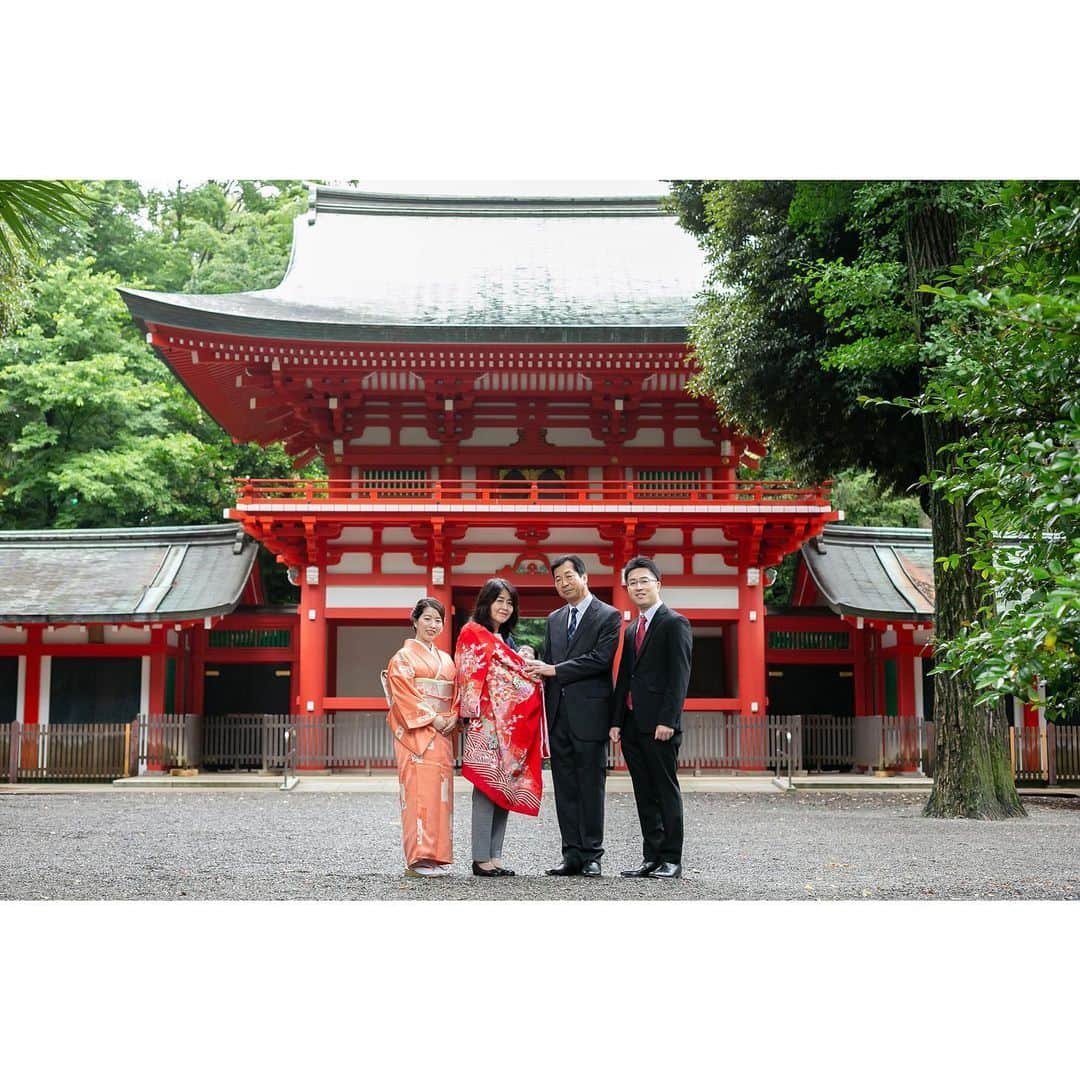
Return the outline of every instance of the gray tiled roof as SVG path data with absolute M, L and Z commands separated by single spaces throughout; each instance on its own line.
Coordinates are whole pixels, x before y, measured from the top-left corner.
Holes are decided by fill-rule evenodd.
M 258 550 L 256 543 L 232 525 L 119 530 L 58 530 L 43 532 L 0 532 L 0 622 L 168 622 L 230 612 L 236 605 L 249 576 Z
M 144 321 L 211 331 L 302 339 L 349 341 L 628 341 L 683 341 L 705 273 L 704 258 L 696 242 L 653 197 L 603 198 L 479 198 L 385 195 L 315 187 L 311 211 L 295 221 L 291 263 L 281 284 L 271 290 L 219 295 L 166 294 L 120 289 L 134 316 Z
M 803 545 L 802 552 L 807 568 L 827 605 L 838 614 L 912 621 L 932 620 L 934 612 L 933 551 L 930 530 L 866 528 L 829 524 L 820 537 Z

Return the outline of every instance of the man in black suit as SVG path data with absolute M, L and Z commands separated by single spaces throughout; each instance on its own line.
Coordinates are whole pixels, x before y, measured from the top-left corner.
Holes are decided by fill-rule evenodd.
M 546 873 L 558 876 L 597 876 L 601 874 L 607 746 L 609 736 L 613 661 L 618 642 L 620 618 L 618 611 L 590 594 L 584 562 L 578 555 L 566 555 L 553 560 L 552 573 L 556 589 L 566 604 L 548 617 L 543 650 L 544 661 L 527 661 L 527 668 L 544 676 L 553 784 L 562 844 L 562 861 Z
M 692 633 L 688 619 L 661 603 L 661 572 L 650 559 L 640 556 L 630 559 L 623 572 L 624 582 L 640 617 L 626 628 L 614 696 L 611 741 L 620 744 L 631 776 L 643 839 L 643 863 L 637 868 L 621 872 L 626 877 L 678 878 L 682 875 L 683 808 L 676 770 L 682 727 L 682 714 L 691 671 Z

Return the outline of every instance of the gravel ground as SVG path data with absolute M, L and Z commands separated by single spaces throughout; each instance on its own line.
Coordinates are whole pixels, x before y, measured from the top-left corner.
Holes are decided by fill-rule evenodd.
M 0 900 L 86 899 L 191 900 L 356 899 L 524 900 L 923 899 L 1080 899 L 1080 799 L 1026 798 L 1029 818 L 1005 822 L 945 821 L 921 818 L 925 795 L 875 792 L 805 792 L 766 794 L 686 793 L 685 877 L 681 881 L 625 880 L 616 872 L 639 862 L 640 844 L 632 795 L 610 793 L 607 800 L 608 849 L 601 880 L 546 878 L 541 871 L 559 860 L 553 800 L 546 799 L 538 820 L 511 815 L 503 859 L 519 876 L 497 880 L 473 878 L 468 871 L 468 799 L 458 799 L 454 841 L 457 861 L 452 877 L 430 880 L 403 879 L 396 795 L 261 791 L 51 792 L 44 788 L 31 794 L 0 795 Z

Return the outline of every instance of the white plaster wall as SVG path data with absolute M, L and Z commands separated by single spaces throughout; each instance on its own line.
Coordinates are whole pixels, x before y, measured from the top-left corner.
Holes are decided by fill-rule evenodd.
M 371 529 L 366 527 L 346 527 L 342 532 L 340 539 L 336 542 L 341 545 L 362 544 L 367 544 L 372 542 L 373 537 Z M 330 544 L 331 548 L 336 545 Z
M 514 528 L 507 526 L 502 527 L 483 527 L 469 528 L 463 540 L 454 541 L 455 549 L 460 550 L 467 550 L 471 545 L 486 544 L 500 544 L 515 545 L 520 543 L 514 535 Z
M 624 445 L 628 447 L 662 447 L 664 444 L 664 430 L 661 428 L 641 428 L 633 439 L 626 441 Z
M 600 441 L 594 438 L 589 428 L 548 428 L 547 433 L 547 442 L 553 446 L 588 447 L 596 447 L 602 445 Z
M 43 727 L 48 725 L 51 688 L 51 656 L 46 655 L 41 657 L 39 699 L 39 722 Z
M 27 637 L 27 632 L 24 628 L 8 627 L 0 627 L 0 644 L 25 644 Z
M 26 656 L 19 656 L 17 659 L 17 683 L 16 714 L 15 718 L 18 723 L 24 723 L 25 719 L 25 701 L 26 667 L 27 660 Z
M 54 644 L 84 644 L 87 640 L 86 628 L 82 626 L 75 626 L 53 627 L 49 626 L 45 628 L 43 635 L 43 641 L 45 645 Z
M 349 446 L 389 446 L 391 441 L 391 428 L 383 426 L 368 426 L 359 438 L 350 440 Z
M 651 547 L 672 546 L 682 549 L 683 545 L 683 535 L 682 530 L 674 529 L 657 529 L 655 533 L 647 542 L 647 546 Z
M 118 627 L 108 626 L 105 631 L 105 644 L 121 643 L 148 644 L 151 639 L 151 631 L 149 627 L 136 627 L 124 626 Z
M 887 630 L 882 633 L 881 642 L 882 648 L 889 648 L 895 646 L 897 643 L 897 634 L 895 630 Z
M 328 577 L 337 574 L 369 573 L 372 569 L 372 556 L 368 553 L 361 553 L 351 552 L 343 555 L 338 563 L 329 565 L 327 569 Z
M 383 574 L 422 574 L 426 572 L 424 566 L 415 564 L 410 553 L 387 553 L 382 556 L 381 565 Z
M 507 551 L 500 553 L 472 553 L 468 555 L 463 563 L 454 567 L 454 574 L 482 574 L 493 575 L 499 570 L 514 563 L 519 553 Z
M 418 599 L 424 595 L 423 583 L 398 586 L 327 586 L 326 607 L 329 613 L 334 608 L 401 608 L 407 625 L 407 617 Z
M 725 610 L 738 610 L 738 587 L 671 587 L 663 586 L 660 598 L 668 605 L 677 609 L 688 608 L 705 608 Z
M 676 555 L 662 554 L 654 556 L 653 561 L 657 566 L 662 574 L 675 575 L 682 574 L 684 565 L 682 556 Z
M 429 436 L 425 428 L 421 427 L 404 427 L 401 429 L 400 442 L 402 446 L 433 446 L 438 444 Z
M 383 529 L 382 536 L 382 543 L 385 545 L 398 545 L 423 546 L 423 542 L 418 540 L 409 528 L 393 527 Z
M 145 715 L 149 713 L 150 675 L 150 657 L 146 656 L 141 658 L 140 671 L 140 713 Z
M 514 445 L 519 439 L 519 431 L 515 428 L 497 428 L 479 427 L 470 438 L 461 442 L 460 447 L 508 447 Z
M 694 555 L 692 559 L 692 569 L 694 574 L 731 575 L 737 575 L 739 568 L 729 566 L 720 555 Z
M 676 428 L 673 433 L 673 444 L 677 447 L 710 447 L 714 445 L 711 441 L 702 437 L 699 430 L 696 428 Z

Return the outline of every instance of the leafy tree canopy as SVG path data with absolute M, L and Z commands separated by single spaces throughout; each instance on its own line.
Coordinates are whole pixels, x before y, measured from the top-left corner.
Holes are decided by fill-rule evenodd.
M 87 212 L 40 225 L 35 236 L 41 260 L 25 278 L 17 327 L 0 340 L 0 528 L 85 527 L 195 523 L 219 520 L 222 508 L 234 501 L 231 478 L 240 475 L 293 475 L 290 461 L 280 447 L 237 446 L 207 415 L 145 343 L 115 289 L 122 284 L 168 291 L 236 291 L 273 286 L 285 272 L 290 249 L 292 219 L 302 204 L 304 187 L 295 181 L 211 181 L 189 190 L 180 185 L 168 192 L 145 190 L 132 181 L 93 181 L 79 187 L 86 195 Z

